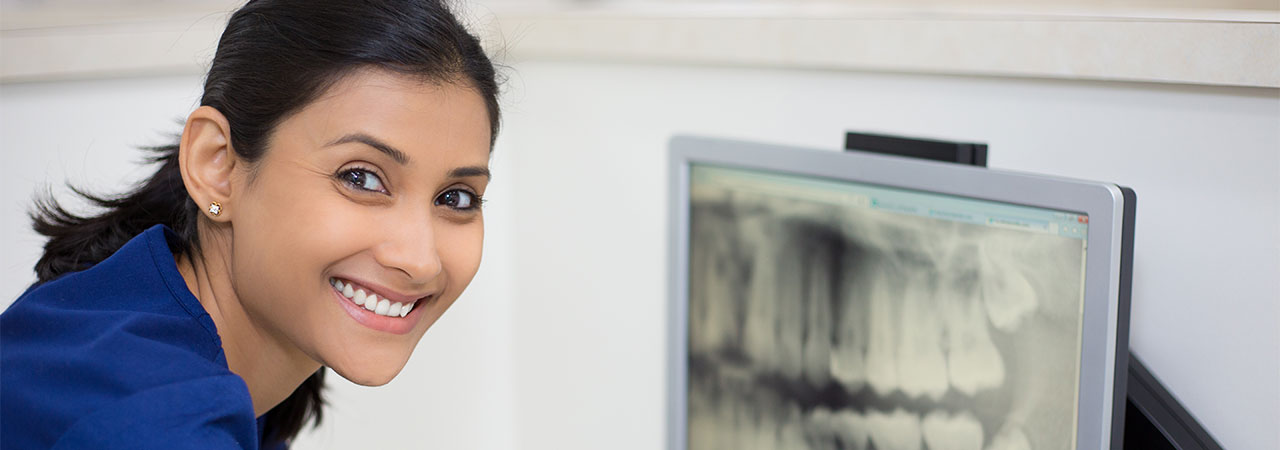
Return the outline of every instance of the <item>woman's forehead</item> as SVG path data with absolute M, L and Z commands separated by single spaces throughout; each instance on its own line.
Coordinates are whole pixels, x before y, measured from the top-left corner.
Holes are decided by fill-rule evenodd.
M 440 161 L 454 156 L 469 160 L 471 164 L 488 160 L 491 127 L 483 98 L 470 87 L 453 83 L 432 83 L 383 71 L 369 70 L 353 74 L 336 83 L 315 101 L 281 124 L 278 136 L 285 139 L 303 139 L 309 147 L 331 146 L 337 144 L 363 143 L 410 165 L 416 160 Z

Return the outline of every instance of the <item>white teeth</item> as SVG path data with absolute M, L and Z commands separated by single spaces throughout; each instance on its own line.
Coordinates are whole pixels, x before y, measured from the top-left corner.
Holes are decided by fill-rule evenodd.
M 943 411 L 935 411 L 926 415 L 922 422 L 922 427 L 924 442 L 930 450 L 982 450 L 984 435 L 981 423 L 969 412 L 960 412 L 953 416 Z
M 345 283 L 335 277 L 332 281 L 332 285 L 355 304 L 379 315 L 390 317 L 405 317 L 413 307 L 414 303 L 393 303 L 386 299 L 380 299 L 377 294 L 367 293 L 362 289 L 352 288 L 353 284 Z

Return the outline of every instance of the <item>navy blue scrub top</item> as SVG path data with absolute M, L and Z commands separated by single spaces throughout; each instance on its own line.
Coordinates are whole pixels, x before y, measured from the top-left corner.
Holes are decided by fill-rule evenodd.
M 109 258 L 84 271 L 71 273 L 29 289 L 0 316 L 0 448 L 18 449 L 258 449 L 261 437 L 247 385 L 229 369 L 214 322 L 190 291 L 178 270 L 169 244 L 178 238 L 167 228 L 157 225 L 136 236 Z

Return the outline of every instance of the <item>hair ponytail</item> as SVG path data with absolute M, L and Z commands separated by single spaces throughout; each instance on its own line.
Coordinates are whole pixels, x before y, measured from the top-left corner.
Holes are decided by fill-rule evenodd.
M 360 68 L 376 68 L 419 78 L 426 82 L 459 83 L 477 91 L 485 101 L 489 115 L 492 138 L 496 139 L 499 124 L 498 87 L 495 70 L 476 37 L 471 35 L 442 0 L 251 0 L 229 18 L 206 79 L 200 105 L 216 108 L 230 123 L 231 145 L 239 159 L 251 164 L 259 160 L 268 146 L 272 130 L 289 115 L 308 104 L 340 78 Z M 137 234 L 156 224 L 165 224 L 181 238 L 178 254 L 196 256 L 200 251 L 197 228 L 202 214 L 187 193 L 178 164 L 178 144 L 148 149 L 154 153 L 148 160 L 159 166 L 153 176 L 121 196 L 100 196 L 72 187 L 74 192 L 103 211 L 96 215 L 78 215 L 67 210 L 51 196 L 37 198 L 32 216 L 35 231 L 49 238 L 35 269 L 40 283 L 89 267 L 107 258 Z M 324 368 L 319 369 L 265 416 L 264 432 L 269 442 L 291 440 L 311 419 L 318 425 L 322 417 Z
M 178 145 L 151 148 L 156 154 L 147 160 L 159 165 L 155 174 L 131 192 L 117 198 L 94 195 L 71 185 L 73 192 L 104 212 L 95 216 L 81 216 L 68 211 L 50 195 L 37 198 L 32 216 L 34 230 L 48 238 L 42 255 L 35 267 L 38 282 L 43 283 L 66 273 L 83 270 L 107 258 L 139 233 L 156 224 L 163 224 L 174 230 L 182 239 L 183 247 L 175 250 L 184 253 L 196 246 L 195 224 L 199 213 L 187 193 L 178 166 Z

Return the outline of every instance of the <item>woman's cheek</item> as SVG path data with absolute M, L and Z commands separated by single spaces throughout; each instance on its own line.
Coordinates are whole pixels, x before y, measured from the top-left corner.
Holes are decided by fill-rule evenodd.
M 462 289 L 470 282 L 477 272 L 482 259 L 484 234 L 483 219 L 479 219 L 460 228 L 447 239 L 442 239 L 441 252 L 448 252 L 450 260 L 455 261 L 454 268 L 450 271 L 454 279 L 449 281 L 457 284 L 458 288 Z
M 364 238 L 378 235 L 377 228 L 383 222 L 375 208 L 344 199 L 338 198 L 328 200 L 317 206 L 315 213 L 306 215 L 297 228 L 312 230 L 311 235 L 321 237 L 321 245 L 326 245 L 332 247 L 346 247 Z

